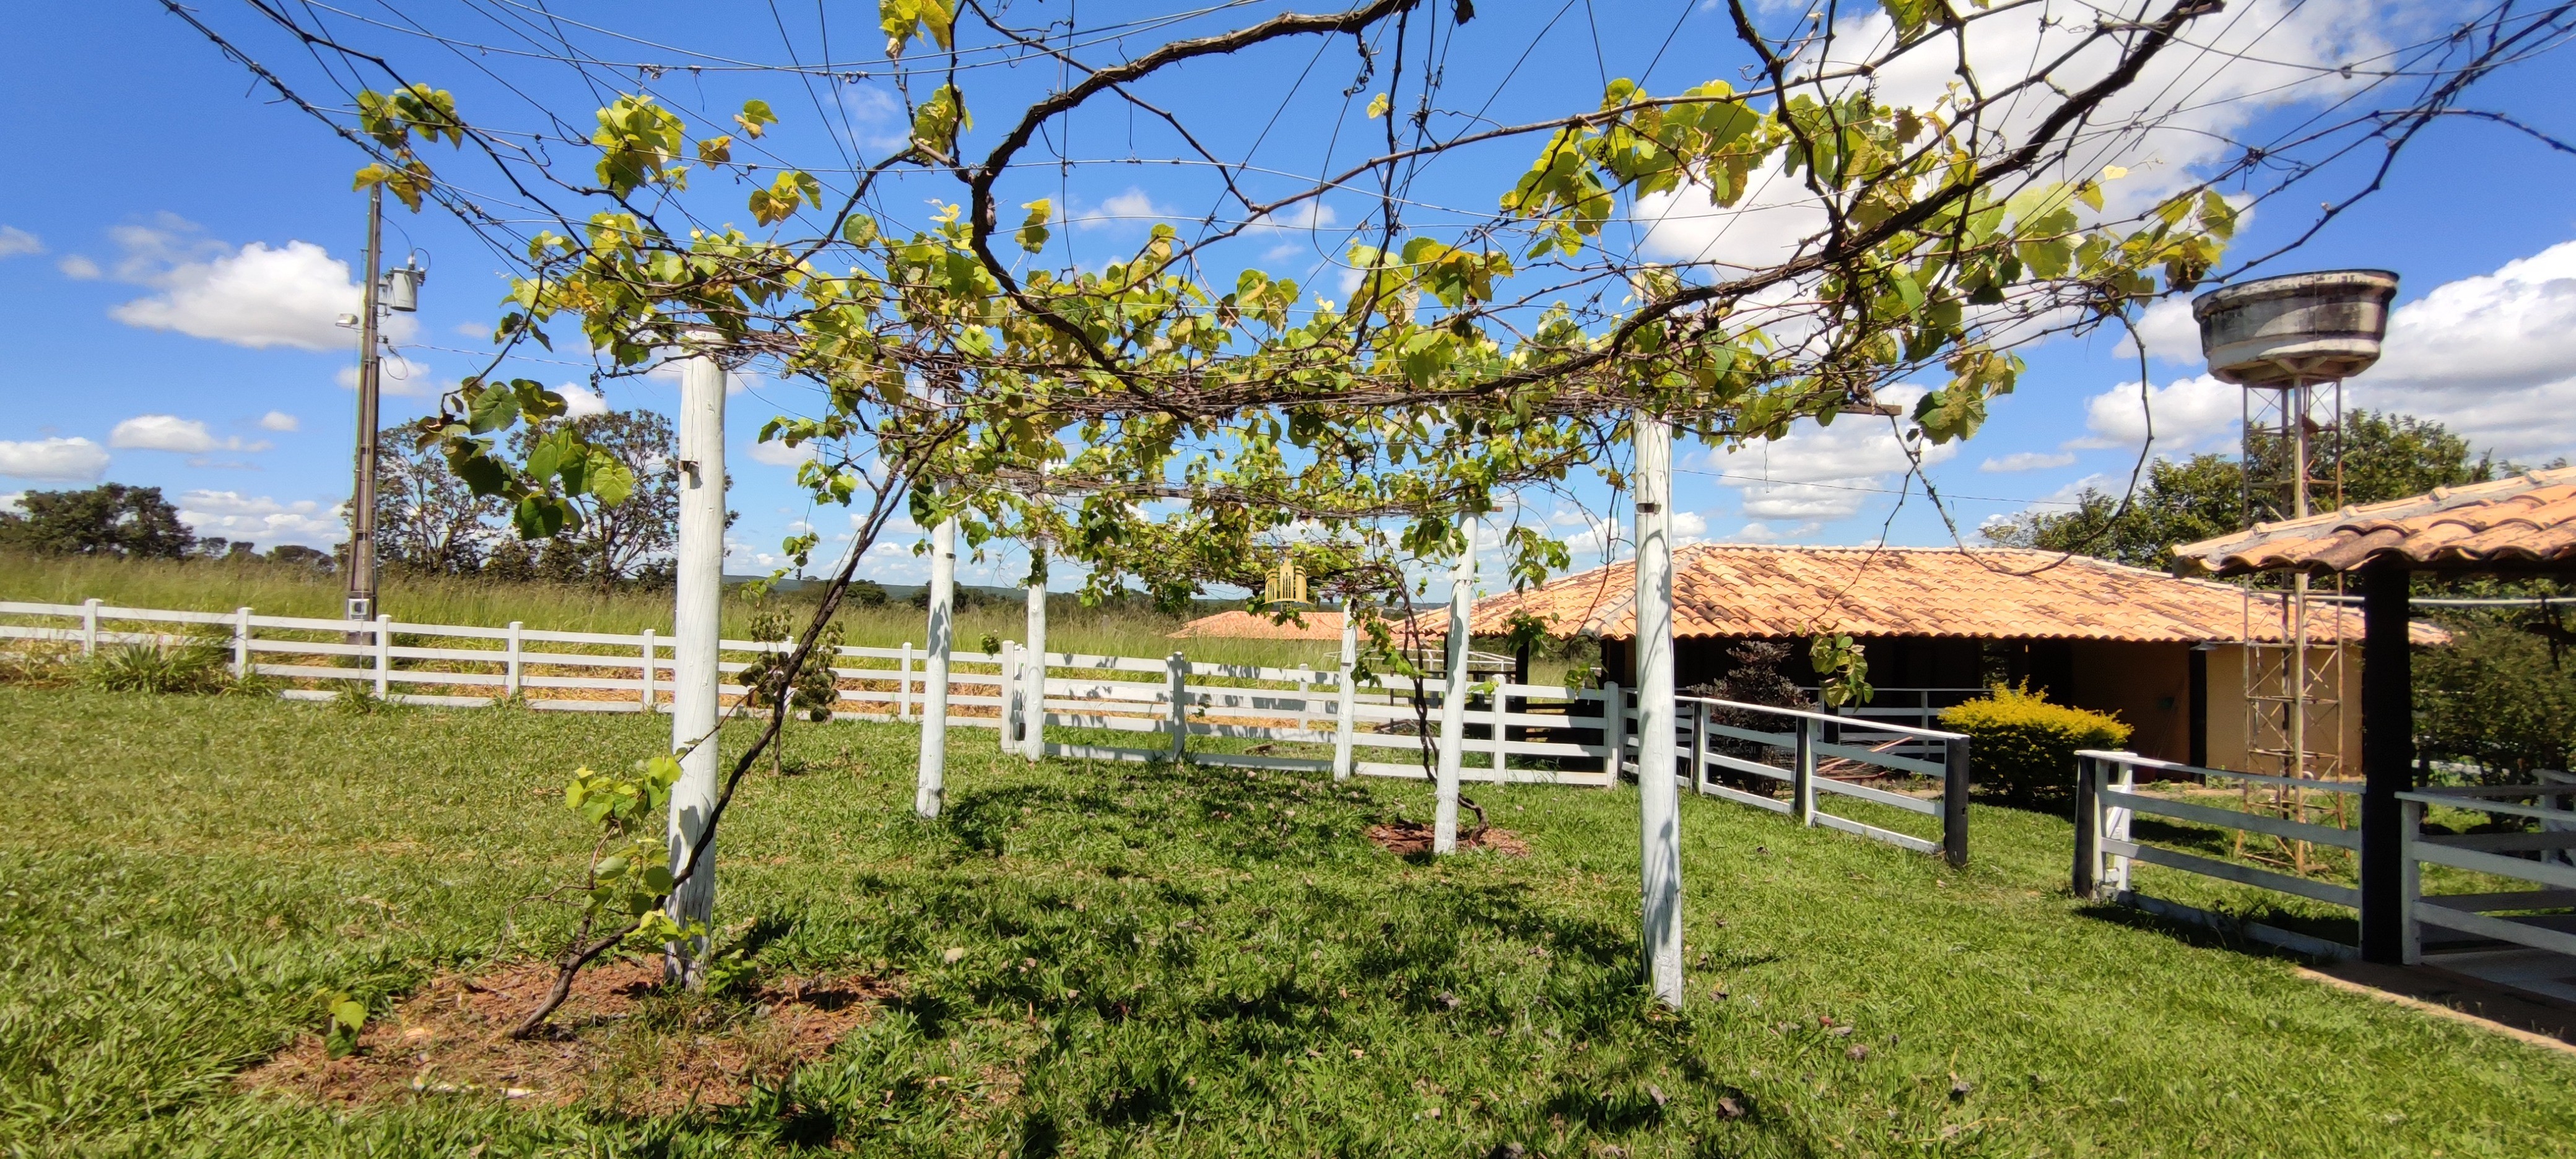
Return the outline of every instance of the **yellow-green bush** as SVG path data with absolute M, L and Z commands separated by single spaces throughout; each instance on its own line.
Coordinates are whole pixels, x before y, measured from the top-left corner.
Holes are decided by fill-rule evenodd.
M 1975 789 L 2008 803 L 2023 805 L 2057 805 L 2071 799 L 2076 778 L 2075 752 L 2085 749 L 2115 749 L 2126 743 L 2134 729 L 2114 715 L 2049 703 L 2044 692 L 1998 685 L 1990 698 L 1968 701 L 1940 713 L 1941 727 L 1972 737 L 1972 778 Z

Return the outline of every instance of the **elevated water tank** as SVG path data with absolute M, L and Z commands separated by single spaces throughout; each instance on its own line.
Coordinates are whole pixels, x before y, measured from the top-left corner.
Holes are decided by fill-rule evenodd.
M 2385 270 L 2342 270 L 2286 275 L 2237 284 L 2202 294 L 2192 302 L 2210 372 L 2224 382 L 2253 387 L 2279 387 L 2343 379 L 2364 371 L 2378 360 L 2398 277 Z

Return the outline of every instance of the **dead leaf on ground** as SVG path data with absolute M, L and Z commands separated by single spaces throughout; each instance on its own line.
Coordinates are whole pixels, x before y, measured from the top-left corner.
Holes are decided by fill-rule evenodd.
M 1435 829 L 1428 823 L 1408 821 L 1371 825 L 1366 832 L 1368 839 L 1391 853 L 1403 856 L 1432 852 Z M 1480 834 L 1459 836 L 1459 849 L 1477 849 L 1517 857 L 1530 856 L 1531 849 L 1525 840 L 1511 831 L 1489 827 Z

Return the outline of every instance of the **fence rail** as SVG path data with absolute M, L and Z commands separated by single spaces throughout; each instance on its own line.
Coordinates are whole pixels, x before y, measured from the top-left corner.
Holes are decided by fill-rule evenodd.
M 1968 797 L 1972 777 L 1970 739 L 1961 734 L 1886 722 L 1872 722 L 1869 733 L 1888 738 L 1873 746 L 1825 739 L 1850 726 L 1850 718 L 1838 714 L 1693 697 L 1677 697 L 1679 777 L 1700 794 L 1788 815 L 1805 825 L 1826 827 L 1965 864 L 1968 856 Z M 1935 819 L 1939 831 L 1934 839 L 1905 833 L 1832 813 L 1819 803 L 1827 796 L 1845 797 Z M 1941 794 L 1936 800 L 1857 782 L 1893 776 L 1939 780 Z M 1904 753 L 1898 750 L 1939 753 L 1938 760 Z M 1771 794 L 1774 785 L 1787 788 L 1786 800 Z M 1724 784 L 1719 775 L 1731 775 L 1737 784 Z
M 2358 797 L 2362 787 L 2355 783 L 2236 772 L 2159 760 L 2124 751 L 2079 751 L 2073 890 L 2079 897 L 2107 900 L 2157 914 L 2239 934 L 2253 941 L 2320 958 L 2349 958 L 2358 953 L 2355 946 L 2258 922 L 2229 920 L 2202 908 L 2143 893 L 2132 883 L 2132 864 L 2147 864 L 2359 910 L 2362 896 L 2354 887 L 2147 844 L 2134 838 L 2133 819 L 2142 814 L 2200 825 L 2355 851 L 2361 849 L 2359 832 L 2338 827 L 2175 800 L 2135 791 L 2136 774 L 2142 769 L 2167 777 L 2246 782 Z
M 2576 843 L 2576 780 L 2563 773 L 2543 773 L 2539 784 L 2436 788 L 2397 794 L 2403 808 L 2401 868 L 2404 905 L 2404 961 L 2411 966 L 2424 960 L 2424 926 L 2565 955 L 2576 955 L 2576 931 L 2568 918 L 2494 916 L 2519 911 L 2576 909 L 2576 867 L 2567 860 Z M 2538 831 L 2451 835 L 2423 833 L 2425 809 L 2438 804 L 2539 821 Z M 2541 888 L 2477 893 L 2430 895 L 2422 893 L 2422 866 L 2439 865 L 2528 883 Z

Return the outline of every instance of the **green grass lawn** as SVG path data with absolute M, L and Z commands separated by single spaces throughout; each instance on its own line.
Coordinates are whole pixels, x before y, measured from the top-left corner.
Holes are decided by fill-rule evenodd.
M 250 698 L 153 698 L 0 688 L 0 794 L 16 813 L 0 834 L 0 1145 L 13 1154 L 692 1155 L 842 1148 L 865 1154 L 1480 1155 L 1509 1142 L 1541 1155 L 2530 1155 L 2576 1153 L 2576 1059 L 2311 983 L 2283 959 L 2250 956 L 2067 896 L 2064 822 L 1980 808 L 1969 870 L 1718 801 L 1684 801 L 1692 1001 L 1680 1017 L 1661 1013 L 1636 990 L 1634 791 L 1514 786 L 1478 795 L 1535 853 L 1402 861 L 1365 843 L 1366 823 L 1430 811 L 1426 785 L 1132 765 L 1027 764 L 997 758 L 989 732 L 959 730 L 946 818 L 910 816 L 913 734 L 897 726 L 838 724 L 791 730 L 790 777 L 755 774 L 725 835 L 719 903 L 725 919 L 764 918 L 768 970 L 873 972 L 900 992 L 824 1057 L 734 1109 L 637 1120 L 599 1105 L 541 1108 L 476 1094 L 423 1094 L 354 1110 L 239 1090 L 232 1077 L 318 1025 L 314 993 L 346 988 L 383 1009 L 434 975 L 525 951 L 555 920 L 511 903 L 578 867 L 584 836 L 550 793 L 572 765 L 631 761 L 668 743 L 664 721 L 509 710 L 349 712 Z

